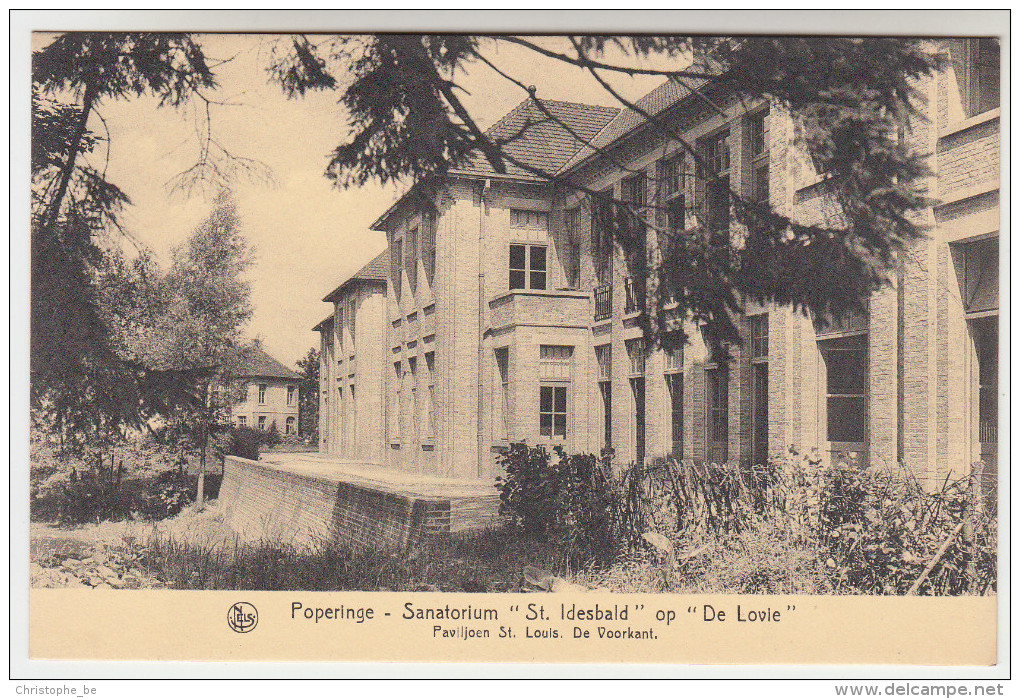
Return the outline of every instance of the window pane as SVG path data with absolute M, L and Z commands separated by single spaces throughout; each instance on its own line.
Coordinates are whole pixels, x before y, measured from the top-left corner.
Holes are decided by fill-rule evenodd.
M 554 423 L 553 436 L 566 438 L 566 415 L 556 414 L 554 417 Z
M 553 411 L 553 387 L 542 386 L 540 390 L 540 411 L 544 413 Z
M 546 290 L 546 274 L 543 270 L 538 272 L 532 271 L 530 277 L 530 282 L 531 280 L 530 288 L 537 290 Z
M 546 270 L 546 248 L 543 246 L 531 246 L 530 250 L 531 256 L 531 270 Z
M 548 413 L 544 413 L 540 415 L 540 435 L 551 437 L 552 435 L 552 415 Z
M 526 272 L 522 271 L 517 271 L 511 270 L 510 275 L 510 289 L 525 289 Z
M 863 442 L 865 438 L 865 429 L 866 409 L 864 396 L 858 397 L 830 397 L 827 402 L 828 418 L 828 440 L 835 442 Z
M 767 202 L 769 199 L 769 169 L 766 164 L 755 169 L 754 178 L 754 192 L 755 200 L 759 202 Z
M 510 268 L 522 270 L 526 268 L 526 246 L 522 245 L 510 245 Z
M 554 410 L 558 413 L 566 413 L 567 397 L 567 392 L 565 387 L 555 387 L 555 397 Z
M 866 353 L 863 349 L 829 350 L 824 353 L 827 373 L 827 390 L 828 394 L 855 395 L 863 395 L 866 391 L 867 378 L 866 369 Z

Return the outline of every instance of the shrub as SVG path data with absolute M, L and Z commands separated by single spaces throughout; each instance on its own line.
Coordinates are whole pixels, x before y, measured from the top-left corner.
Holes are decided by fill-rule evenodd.
M 916 592 L 932 594 L 959 594 L 985 591 L 995 584 L 996 535 L 993 518 L 975 505 L 969 476 L 952 482 L 947 477 L 937 492 L 927 492 L 906 466 L 865 467 L 851 459 L 838 459 L 828 464 L 812 463 L 807 474 L 798 463 L 791 470 L 789 491 L 792 495 L 788 511 L 805 526 L 827 568 L 835 590 L 875 594 L 904 594 L 918 583 Z M 933 568 L 923 580 L 922 574 L 930 563 Z
M 271 424 L 269 430 L 263 431 L 263 444 L 268 447 L 275 447 L 281 442 L 281 435 L 277 427 L 275 419 Z
M 260 453 L 260 441 L 264 432 L 248 427 L 231 427 L 229 437 L 224 449 L 225 454 L 232 455 L 251 460 L 258 460 Z
M 606 474 L 600 461 L 592 454 L 567 455 L 558 445 L 551 455 L 545 448 L 518 443 L 513 445 L 498 459 L 507 477 L 497 477 L 497 488 L 500 493 L 500 512 L 531 536 L 543 537 L 558 546 L 571 566 L 607 565 L 615 559 L 621 547 L 620 515 L 622 500 L 618 484 Z
M 150 519 L 161 519 L 177 515 L 181 510 L 195 499 L 197 485 L 196 479 L 192 478 L 183 470 L 170 470 L 162 473 L 155 479 L 153 485 L 148 490 L 143 500 L 141 514 Z

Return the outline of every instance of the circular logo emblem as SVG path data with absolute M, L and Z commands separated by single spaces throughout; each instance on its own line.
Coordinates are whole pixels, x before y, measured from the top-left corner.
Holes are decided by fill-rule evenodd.
M 227 623 L 232 630 L 238 633 L 246 633 L 252 631 L 256 626 L 258 622 L 258 614 L 256 608 L 252 604 L 244 602 L 240 602 L 232 605 L 228 612 Z

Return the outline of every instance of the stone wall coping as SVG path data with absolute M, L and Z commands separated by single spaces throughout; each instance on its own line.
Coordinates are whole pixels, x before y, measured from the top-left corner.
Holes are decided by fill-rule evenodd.
M 939 130 L 939 138 L 941 139 L 980 125 L 987 122 L 1000 119 L 1000 108 L 996 108 L 976 115 L 964 120 L 955 122 Z
M 234 456 L 226 456 L 228 469 L 231 463 L 273 470 L 331 484 L 345 483 L 359 487 L 421 500 L 430 500 L 473 497 L 495 493 L 495 484 L 476 480 L 452 479 L 400 472 L 377 464 L 365 462 L 346 462 L 322 457 L 316 454 L 271 454 L 272 460 L 253 461 Z
M 570 289 L 542 290 L 516 289 L 501 293 L 490 299 L 489 304 L 491 305 L 512 297 L 517 296 L 545 297 L 554 298 L 585 299 L 590 298 L 590 292 L 582 290 Z

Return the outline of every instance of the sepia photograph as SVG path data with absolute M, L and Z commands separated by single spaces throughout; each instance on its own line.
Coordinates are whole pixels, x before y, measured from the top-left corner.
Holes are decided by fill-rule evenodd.
M 587 594 L 729 595 L 734 621 L 779 622 L 802 597 L 991 597 L 999 591 L 1000 371 L 1000 105 L 1003 38 L 995 34 L 910 36 L 876 31 L 858 34 L 507 32 L 146 31 L 36 30 L 31 33 L 29 439 L 29 588 L 39 590 L 233 591 L 223 633 L 254 631 L 264 604 L 239 592 L 533 593 L 526 602 L 555 598 L 556 617 L 571 626 L 520 625 L 529 639 L 579 638 L 580 619 L 633 620 L 621 634 L 660 634 L 651 623 L 636 631 L 641 606 L 585 603 Z M 385 616 L 459 621 L 426 632 L 471 640 L 494 597 L 445 603 L 441 594 L 426 605 L 404 597 Z M 327 609 L 294 594 L 284 603 L 286 620 L 371 621 L 373 611 L 334 594 Z M 698 621 L 724 621 L 715 603 L 696 608 Z

